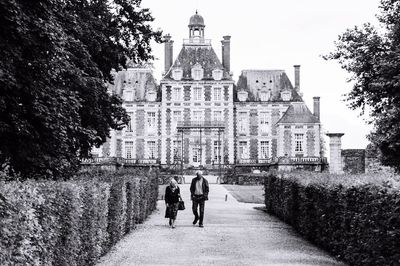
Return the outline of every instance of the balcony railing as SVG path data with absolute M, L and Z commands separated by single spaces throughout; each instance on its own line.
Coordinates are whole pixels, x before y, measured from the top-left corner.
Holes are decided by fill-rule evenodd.
M 197 38 L 190 38 L 188 39 L 183 39 L 183 44 L 186 45 L 211 45 L 211 39 Z
M 87 158 L 81 159 L 81 164 L 104 164 L 115 163 L 117 162 L 117 158 L 115 157 L 94 157 L 92 158 Z
M 326 163 L 326 158 L 316 157 L 273 157 L 275 158 L 257 159 L 239 159 L 237 160 L 237 164 L 242 165 L 255 165 L 260 164 L 258 165 L 273 164 L 317 164 Z
M 157 159 L 149 158 L 151 159 L 138 159 L 132 158 L 112 157 L 95 157 L 91 158 L 81 159 L 81 163 L 82 165 L 101 164 L 113 164 L 134 165 L 150 165 L 159 164 L 159 160 Z
M 313 164 L 326 163 L 326 158 L 316 157 L 280 157 L 279 159 L 279 163 L 284 164 Z
M 223 121 L 185 121 L 183 122 L 181 121 L 177 123 L 177 128 L 180 129 L 199 128 L 209 128 L 224 129 L 225 127 L 225 122 Z
M 276 158 L 267 158 L 263 159 L 239 159 L 237 160 L 237 164 L 245 164 L 249 165 L 262 164 L 271 164 L 276 163 Z

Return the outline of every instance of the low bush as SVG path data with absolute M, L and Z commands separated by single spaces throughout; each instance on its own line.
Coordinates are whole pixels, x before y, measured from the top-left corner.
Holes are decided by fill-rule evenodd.
M 158 188 L 157 178 L 151 174 L 140 176 L 133 175 L 129 173 L 102 173 L 96 176 L 86 173 L 81 176 L 65 182 L 47 181 L 0 181 L 0 265 L 92 265 L 128 232 L 132 230 L 138 222 L 142 222 L 156 207 Z
M 311 241 L 322 247 L 351 265 L 400 265 L 400 186 L 398 177 L 387 177 L 367 175 L 348 175 L 340 176 L 324 174 L 301 173 L 285 174 L 269 174 L 265 180 L 265 202 L 267 210 L 293 226 L 298 232 Z

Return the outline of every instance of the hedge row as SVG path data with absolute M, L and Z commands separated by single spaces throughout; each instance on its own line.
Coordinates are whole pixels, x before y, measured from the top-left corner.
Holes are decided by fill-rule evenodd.
M 293 226 L 303 236 L 335 255 L 340 259 L 352 265 L 400 265 L 400 192 L 399 187 L 390 183 L 374 184 L 359 181 L 370 178 L 363 176 L 345 176 L 342 183 L 337 177 L 330 177 L 325 175 L 299 174 L 284 177 L 275 174 L 271 174 L 266 177 L 265 184 L 265 202 L 267 210 Z
M 129 231 L 135 228 L 136 224 L 142 222 L 156 207 L 158 189 L 157 178 L 113 174 L 92 179 L 83 178 L 64 182 L 47 181 L 5 182 L 0 182 L 0 265 L 92 265 Z

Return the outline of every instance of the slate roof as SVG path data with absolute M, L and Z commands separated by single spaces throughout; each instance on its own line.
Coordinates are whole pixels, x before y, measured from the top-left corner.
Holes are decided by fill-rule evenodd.
M 304 101 L 302 98 L 294 88 L 291 83 L 284 70 L 243 70 L 238 80 L 236 88 L 235 95 L 236 95 L 238 90 L 244 90 L 248 92 L 248 101 L 260 101 L 259 94 L 260 90 L 271 90 L 271 97 L 270 101 L 282 101 L 280 92 L 287 90 L 291 91 L 292 97 L 293 98 L 289 101 L 300 102 Z
M 287 110 L 281 118 L 277 123 L 278 124 L 284 124 L 303 123 L 319 123 L 319 121 L 317 117 L 311 113 L 311 112 L 305 104 L 304 102 L 302 103 L 295 103 L 289 106 Z
M 182 80 L 193 80 L 191 76 L 191 69 L 196 63 L 200 64 L 204 71 L 203 80 L 212 80 L 212 70 L 219 69 L 223 70 L 223 80 L 231 80 L 231 77 L 227 71 L 223 67 L 218 57 L 213 49 L 210 45 L 184 45 L 181 50 L 177 58 L 172 66 L 169 70 L 164 77 L 164 79 L 172 79 L 171 73 L 174 68 L 182 68 L 183 72 Z
M 158 87 L 154 78 L 151 70 L 147 68 L 136 67 L 134 68 L 129 68 L 126 70 L 119 71 L 114 74 L 114 84 L 109 84 L 109 89 L 114 93 L 122 97 L 124 89 L 129 87 L 134 89 L 134 101 L 146 101 L 146 92 L 149 90 L 155 90 L 157 93 L 157 99 L 160 99 L 160 92 Z

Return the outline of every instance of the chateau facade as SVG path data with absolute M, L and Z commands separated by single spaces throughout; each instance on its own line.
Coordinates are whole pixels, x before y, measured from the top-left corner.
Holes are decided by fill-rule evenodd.
M 155 81 L 151 70 L 146 67 L 132 67 L 114 74 L 115 78 L 114 85 L 110 86 L 110 91 L 119 95 L 124 99 L 123 105 L 132 120 L 124 130 L 112 132 L 110 140 L 100 148 L 93 150 L 93 156 L 101 158 L 119 158 L 123 164 L 150 164 L 165 167 L 178 166 L 182 168 L 202 167 L 211 169 L 221 165 L 228 166 L 267 166 L 276 165 L 280 169 L 290 169 L 309 166 L 313 169 L 319 169 L 324 160 L 321 156 L 319 98 L 315 96 L 313 114 L 305 104 L 300 93 L 300 66 L 294 65 L 295 78 L 294 87 L 283 70 L 243 70 L 236 84 L 230 70 L 230 36 L 223 36 L 221 62 L 211 46 L 211 41 L 205 38 L 205 26 L 203 18 L 197 13 L 190 18 L 189 27 L 189 38 L 183 40 L 183 46 L 178 56 L 173 59 L 173 41 L 169 35 L 165 36 L 165 69 L 159 85 Z

